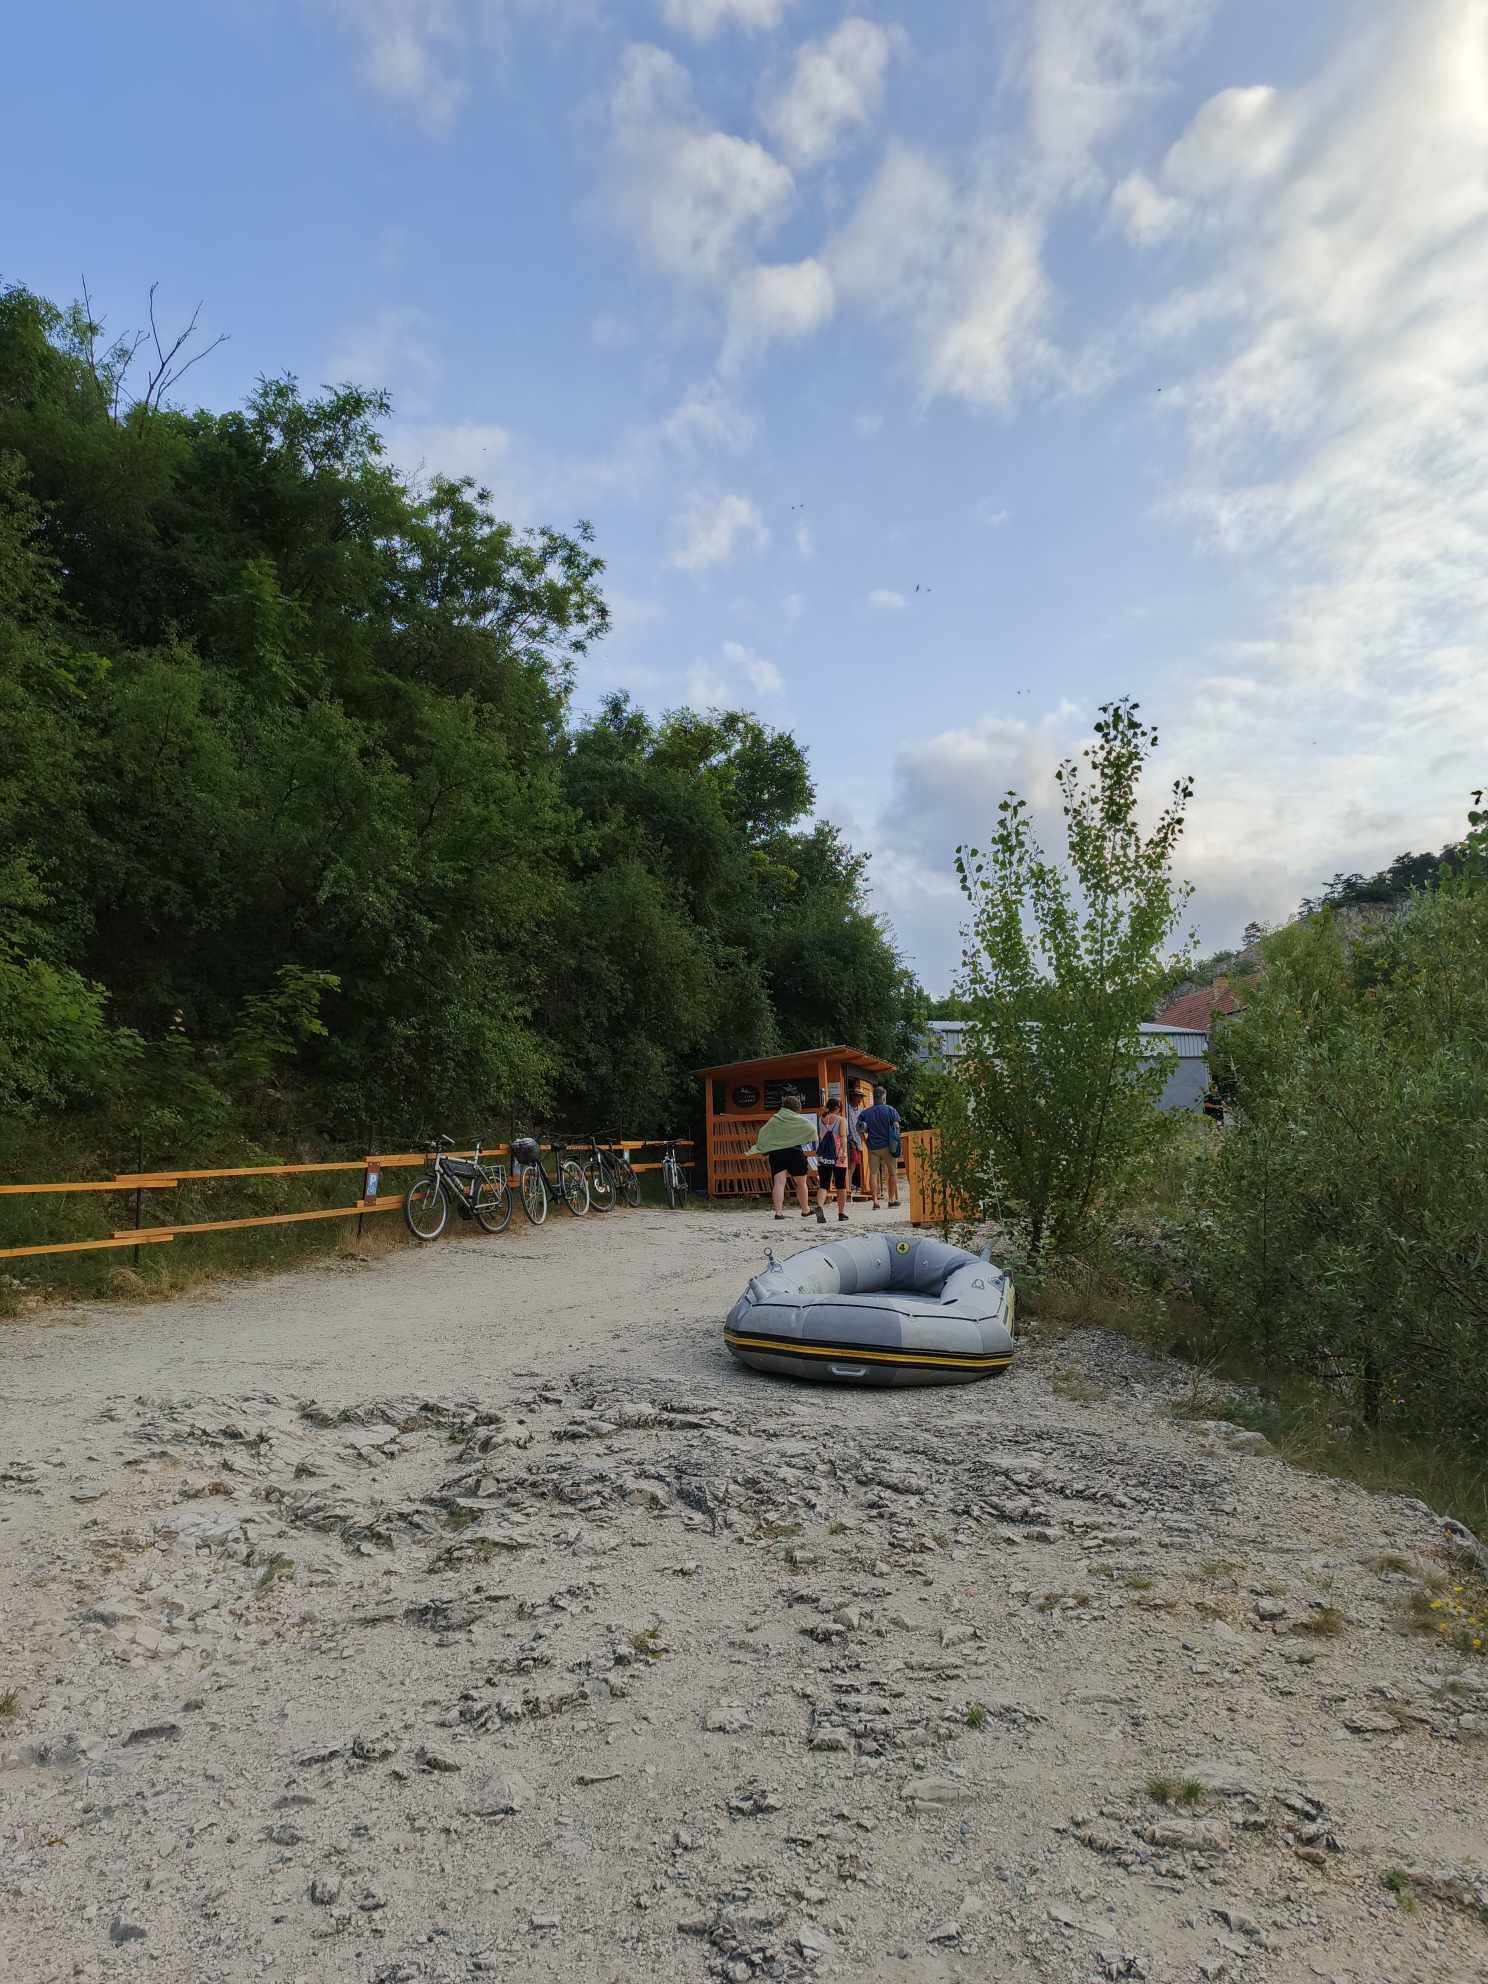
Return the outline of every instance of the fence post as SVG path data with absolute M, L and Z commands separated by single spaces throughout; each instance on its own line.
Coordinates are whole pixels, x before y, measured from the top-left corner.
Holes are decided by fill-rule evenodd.
M 137 1187 L 134 1196 L 134 1227 L 137 1232 L 141 1228 L 142 1222 L 143 1187 Z M 143 1158 L 143 1138 L 141 1134 L 137 1143 L 137 1169 L 142 1175 L 144 1171 Z M 132 1266 L 137 1271 L 140 1261 L 140 1249 L 137 1244 L 132 1250 Z

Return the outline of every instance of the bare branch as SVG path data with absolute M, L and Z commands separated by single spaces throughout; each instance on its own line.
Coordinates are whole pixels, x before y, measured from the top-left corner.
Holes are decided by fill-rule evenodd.
M 228 333 L 220 334 L 202 349 L 178 365 L 174 362 L 197 330 L 203 303 L 199 301 L 186 325 L 167 348 L 162 344 L 155 313 L 155 298 L 158 282 L 149 287 L 149 335 L 153 340 L 158 362 L 149 377 L 145 392 L 136 404 L 144 407 L 147 412 L 157 411 L 163 402 L 165 395 L 193 366 L 228 339 Z M 145 340 L 142 332 L 135 349 Z

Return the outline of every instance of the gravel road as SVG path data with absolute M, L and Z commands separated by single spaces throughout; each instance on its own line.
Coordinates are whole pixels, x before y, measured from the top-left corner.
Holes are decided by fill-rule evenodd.
M 1405 1626 L 1409 1600 L 1452 1572 L 1439 1522 L 1421 1505 L 1294 1472 L 1251 1434 L 1171 1415 L 1190 1378 L 1096 1331 L 1026 1341 L 1008 1378 L 948 1391 L 849 1393 L 746 1374 L 721 1349 L 720 1320 L 767 1247 L 811 1244 L 818 1232 L 751 1214 L 635 1212 L 571 1221 L 232 1285 L 169 1305 L 84 1305 L 0 1325 L 0 1978 L 20 1984 L 141 1977 L 159 1984 L 437 1980 L 970 1980 L 1488 1981 L 1488 1663 Z

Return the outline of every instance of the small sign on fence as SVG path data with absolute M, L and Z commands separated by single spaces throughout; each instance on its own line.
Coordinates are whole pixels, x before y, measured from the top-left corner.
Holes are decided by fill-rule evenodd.
M 364 1203 L 374 1202 L 377 1198 L 380 1180 L 380 1170 L 369 1166 L 365 1171 L 362 1198 Z

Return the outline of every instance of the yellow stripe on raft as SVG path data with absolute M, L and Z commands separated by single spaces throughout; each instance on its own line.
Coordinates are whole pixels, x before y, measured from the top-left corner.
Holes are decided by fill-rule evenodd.
M 1011 1355 L 996 1357 L 959 1357 L 902 1350 L 889 1352 L 868 1350 L 846 1345 L 837 1348 L 800 1345 L 788 1339 L 746 1337 L 724 1330 L 725 1341 L 728 1345 L 760 1350 L 779 1355 L 825 1357 L 844 1363 L 868 1361 L 941 1366 L 970 1369 L 1004 1369 L 1013 1362 Z

